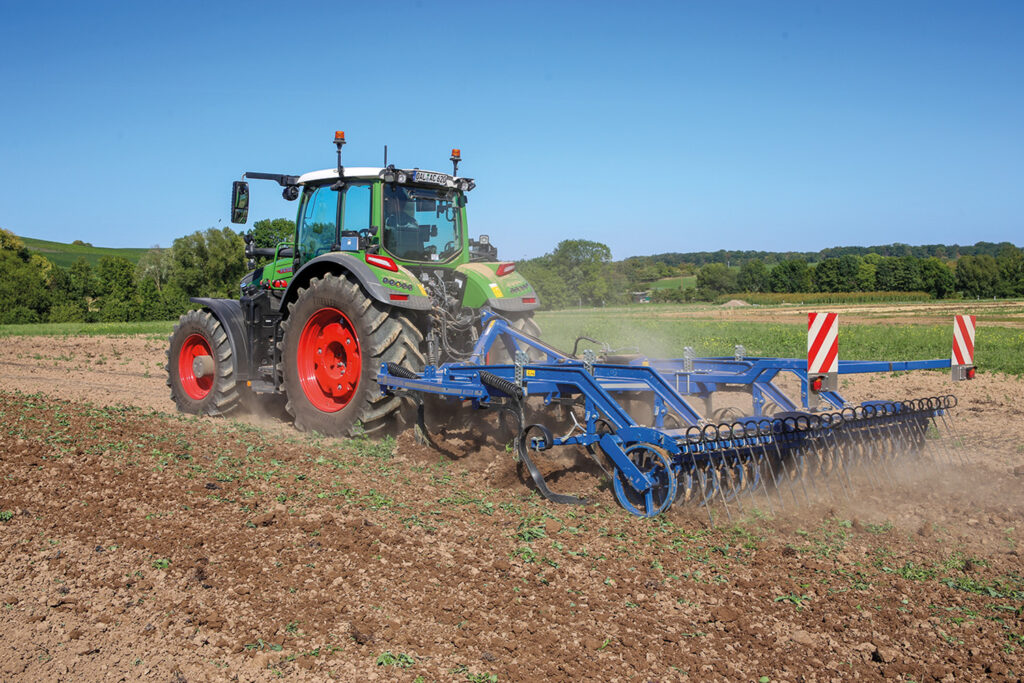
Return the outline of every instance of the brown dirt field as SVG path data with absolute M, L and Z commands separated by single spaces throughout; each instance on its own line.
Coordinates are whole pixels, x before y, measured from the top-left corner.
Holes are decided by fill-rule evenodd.
M 1020 680 L 1024 673 L 1024 575 L 1021 563 L 1024 493 L 1022 381 L 989 374 L 952 388 L 943 373 L 849 377 L 843 390 L 851 400 L 956 394 L 961 402 L 954 415 L 968 465 L 915 460 L 886 474 L 855 472 L 852 492 L 800 503 L 754 500 L 728 520 L 719 508 L 713 529 L 703 511 L 679 505 L 653 521 L 632 518 L 620 509 L 594 467 L 570 459 L 542 463 L 556 490 L 583 493 L 593 500 L 587 507 L 556 506 L 540 499 L 520 481 L 503 437 L 471 430 L 437 435 L 443 454 L 415 442 L 410 433 L 381 444 L 314 438 L 275 418 L 203 419 L 175 415 L 164 383 L 163 342 L 129 337 L 9 339 L 0 354 L 0 680 L 394 680 L 487 681 L 582 680 Z

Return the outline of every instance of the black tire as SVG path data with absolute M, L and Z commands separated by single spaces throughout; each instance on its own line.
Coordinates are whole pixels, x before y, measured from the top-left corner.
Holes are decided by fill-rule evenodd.
M 537 338 L 541 337 L 541 329 L 534 319 L 532 312 L 516 317 L 509 317 L 509 321 L 515 330 Z M 515 362 L 512 354 L 502 340 L 498 340 L 491 348 L 488 359 L 488 363 L 500 364 Z M 546 356 L 541 352 L 531 348 L 526 352 L 531 360 L 543 360 Z
M 167 384 L 171 391 L 171 397 L 180 412 L 192 414 L 222 415 L 230 412 L 238 406 L 240 397 L 236 380 L 235 365 L 230 343 L 221 324 L 210 312 L 203 310 L 192 310 L 180 317 L 169 338 L 166 369 L 168 374 Z M 188 368 L 192 365 L 186 356 L 200 349 L 207 349 L 214 362 L 214 372 L 204 378 L 196 378 Z
M 375 380 L 382 362 L 396 363 L 412 371 L 420 371 L 426 364 L 420 349 L 424 336 L 402 310 L 388 307 L 370 298 L 358 283 L 346 277 L 329 274 L 312 280 L 306 288 L 299 288 L 296 300 L 288 305 L 288 314 L 282 323 L 281 366 L 287 398 L 286 410 L 293 416 L 297 429 L 335 436 L 347 436 L 363 433 L 373 435 L 401 431 L 410 421 L 413 407 L 410 400 L 392 395 L 382 395 Z M 343 313 L 345 333 L 354 338 L 361 367 L 351 393 L 337 399 L 338 403 L 345 401 L 340 409 L 325 410 L 314 401 L 331 401 L 329 397 L 318 395 L 314 379 L 307 375 L 305 380 L 300 377 L 299 350 L 303 342 L 304 329 L 318 324 L 315 317 L 331 309 Z M 350 357 L 338 354 L 336 363 L 349 363 Z M 304 353 L 313 353 L 308 347 Z

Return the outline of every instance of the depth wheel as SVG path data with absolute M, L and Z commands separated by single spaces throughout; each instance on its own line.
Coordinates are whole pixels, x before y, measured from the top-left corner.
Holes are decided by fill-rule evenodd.
M 613 489 L 618 502 L 631 514 L 642 517 L 652 517 L 667 510 L 675 500 L 677 492 L 677 477 L 665 452 L 651 444 L 639 443 L 626 448 L 625 453 L 638 468 L 654 482 L 650 489 L 639 493 L 624 478 L 617 467 L 613 473 Z
M 235 377 L 235 367 L 230 344 L 221 324 L 209 311 L 192 310 L 180 317 L 169 338 L 166 369 L 168 374 L 167 384 L 171 390 L 171 397 L 180 412 L 192 414 L 220 415 L 230 412 L 238 405 L 240 397 Z
M 288 316 L 282 323 L 281 359 L 288 412 L 293 416 L 297 429 L 335 436 L 350 436 L 361 432 L 371 434 L 402 430 L 411 419 L 411 404 L 398 396 L 382 394 L 376 380 L 381 364 L 387 362 L 395 363 L 414 371 L 420 371 L 426 363 L 419 346 L 424 337 L 402 311 L 388 308 L 370 298 L 359 284 L 345 277 L 330 274 L 312 280 L 288 307 Z

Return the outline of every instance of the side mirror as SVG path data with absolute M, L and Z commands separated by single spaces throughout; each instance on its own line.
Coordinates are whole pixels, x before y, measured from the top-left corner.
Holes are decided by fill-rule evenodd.
M 231 212 L 231 223 L 242 224 L 246 223 L 247 219 L 249 204 L 249 192 L 248 183 L 244 181 L 234 181 L 232 187 Z
M 460 208 L 464 208 L 467 204 L 467 197 L 464 195 L 459 195 L 456 199 L 456 205 Z

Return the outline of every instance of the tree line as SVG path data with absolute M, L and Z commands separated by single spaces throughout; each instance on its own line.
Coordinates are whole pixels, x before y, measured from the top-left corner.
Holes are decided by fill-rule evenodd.
M 751 292 L 803 293 L 870 292 L 924 292 L 935 298 L 966 297 L 1024 297 L 1024 251 L 1011 244 L 978 243 L 972 253 L 963 253 L 964 247 L 911 247 L 909 252 L 893 244 L 885 253 L 855 253 L 860 247 L 838 248 L 813 263 L 808 256 L 796 255 L 771 262 L 768 258 L 748 258 L 738 268 L 724 260 L 698 264 L 638 256 L 614 263 L 607 245 L 583 240 L 565 240 L 549 254 L 520 263 L 517 269 L 535 286 L 545 307 L 556 309 L 577 306 L 599 306 L 626 303 L 634 299 L 634 293 L 649 291 L 652 283 L 665 277 L 695 275 L 695 286 L 652 290 L 654 301 L 712 300 L 724 294 Z M 936 256 L 916 256 L 913 249 L 925 253 L 962 253 L 956 261 Z
M 726 293 L 925 292 L 934 297 L 1024 297 L 1024 252 L 1013 244 L 980 242 L 972 247 L 887 245 L 883 252 L 860 253 L 861 247 L 841 247 L 813 254 L 773 252 L 700 252 L 720 254 L 724 259 L 701 264 L 677 259 L 681 254 L 634 257 L 615 262 L 607 245 L 587 240 L 564 240 L 545 255 L 518 263 L 517 270 L 535 287 L 546 309 L 627 304 L 661 278 L 695 275 L 695 286 L 653 290 L 654 301 L 712 300 Z M 84 257 L 65 269 L 26 248 L 16 236 L 0 228 L 0 293 L 8 303 L 0 312 L 0 324 L 18 323 L 99 321 L 118 322 L 172 319 L 191 308 L 190 296 L 238 297 L 240 280 L 247 271 L 242 235 L 228 228 L 212 228 L 177 238 L 169 248 L 152 248 L 135 264 L 120 256 L 103 256 L 94 268 Z M 271 247 L 289 238 L 296 226 L 288 219 L 255 221 L 253 230 L 256 246 Z
M 247 270 L 242 236 L 229 228 L 211 228 L 175 239 L 170 249 L 155 247 L 142 255 L 136 264 L 120 256 L 102 256 L 94 267 L 83 256 L 66 269 L 28 249 L 14 233 L 0 229 L 0 295 L 7 303 L 0 311 L 0 324 L 52 322 L 123 322 L 172 319 L 193 307 L 189 300 L 191 296 L 239 297 L 239 282 Z M 294 223 L 285 219 L 257 221 L 253 227 L 258 246 L 271 246 L 294 230 Z
M 641 263 L 663 263 L 673 268 L 693 272 L 701 266 L 712 263 L 721 263 L 731 266 L 741 266 L 750 261 L 759 260 L 770 266 L 788 260 L 802 260 L 812 263 L 848 255 L 863 257 L 872 254 L 887 257 L 899 257 L 912 256 L 918 259 L 937 258 L 950 261 L 956 261 L 963 256 L 978 256 L 985 255 L 996 257 L 1007 243 L 997 243 L 981 241 L 971 245 L 945 244 L 913 245 L 899 243 L 871 246 L 847 246 L 826 248 L 816 252 L 800 252 L 796 251 L 778 252 L 746 250 L 724 250 L 680 253 L 674 252 L 632 257 L 625 261 L 637 261 Z

